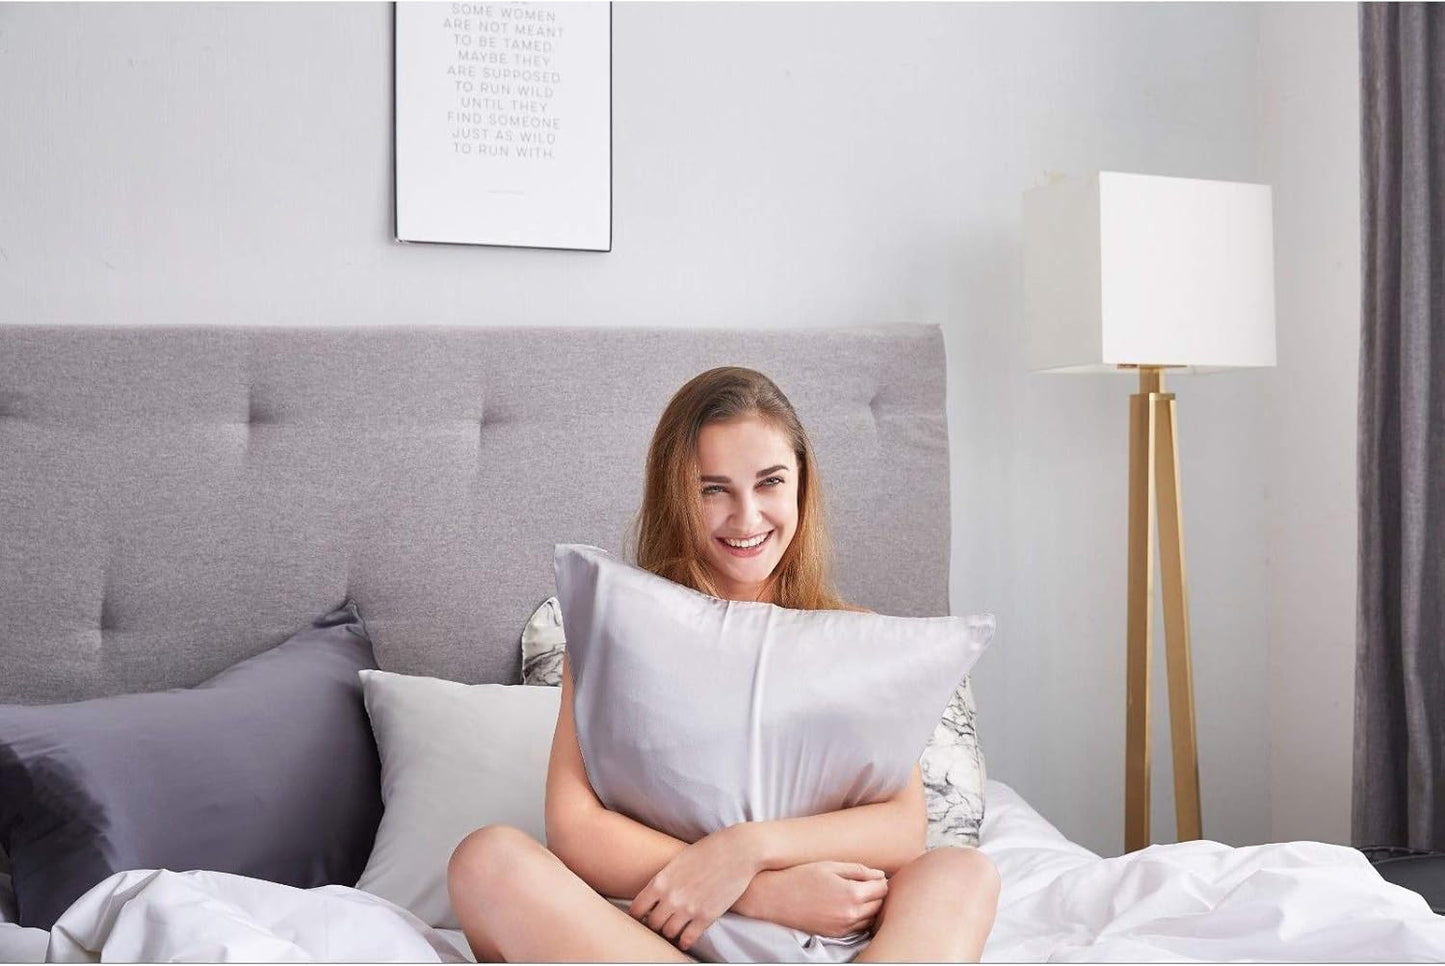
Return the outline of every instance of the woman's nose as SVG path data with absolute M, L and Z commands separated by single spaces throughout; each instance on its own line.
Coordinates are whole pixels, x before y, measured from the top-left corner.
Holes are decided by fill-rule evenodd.
M 762 522 L 761 506 L 753 495 L 745 495 L 736 508 L 736 517 L 745 524 L 751 525 Z

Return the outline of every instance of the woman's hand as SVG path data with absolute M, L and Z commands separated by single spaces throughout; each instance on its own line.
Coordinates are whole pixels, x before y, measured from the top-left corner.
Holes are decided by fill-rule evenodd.
M 883 871 L 852 862 L 819 861 L 758 873 L 735 911 L 753 918 L 764 919 L 820 936 L 840 937 L 859 930 L 870 929 L 887 893 L 888 881 Z
M 724 912 L 730 909 L 762 868 L 762 861 L 744 822 L 711 834 L 689 845 L 656 874 L 632 902 L 629 913 L 685 951 Z

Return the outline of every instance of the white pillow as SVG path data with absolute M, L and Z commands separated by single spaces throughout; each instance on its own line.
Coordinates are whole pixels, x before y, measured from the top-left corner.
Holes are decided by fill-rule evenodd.
M 381 760 L 382 796 L 385 808 L 367 866 L 355 887 L 399 904 L 434 927 L 461 929 L 448 897 L 447 868 L 451 852 L 468 833 L 484 825 L 503 823 L 525 830 L 545 844 L 544 795 L 550 749 L 559 710 L 560 689 L 494 684 L 467 685 L 452 681 L 362 669 L 364 697 Z

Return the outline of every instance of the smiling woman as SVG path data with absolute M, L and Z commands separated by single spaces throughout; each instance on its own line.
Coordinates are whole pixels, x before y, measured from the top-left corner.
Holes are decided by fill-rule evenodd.
M 819 470 L 808 438 L 789 400 L 768 376 L 749 368 L 725 365 L 699 374 L 678 390 L 659 419 L 649 450 L 642 507 L 636 524 L 636 560 L 640 567 L 712 596 L 771 603 L 797 609 L 859 609 L 838 597 L 830 582 L 830 554 Z
M 546 785 L 546 847 L 521 830 L 502 825 L 479 828 L 458 846 L 449 865 L 449 891 L 454 908 L 478 960 L 533 961 L 585 960 L 686 961 L 700 938 L 723 914 L 778 924 L 808 939 L 801 944 L 793 937 L 774 948 L 756 937 L 727 961 L 779 961 L 780 956 L 827 962 L 877 960 L 976 961 L 994 921 L 1000 877 L 989 859 L 976 849 L 949 845 L 927 849 L 925 793 L 920 766 L 892 797 L 816 814 L 736 821 L 689 842 L 604 805 L 583 764 L 577 724 L 574 709 L 574 682 L 568 660 L 563 660 L 561 697 Z M 746 367 L 725 366 L 703 372 L 678 389 L 660 417 L 647 454 L 643 499 L 634 530 L 636 567 L 711 597 L 809 611 L 859 610 L 834 591 L 820 478 L 810 442 L 789 400 L 766 375 Z M 687 668 L 685 633 L 668 638 L 666 658 Z M 716 945 L 696 950 L 719 961 Z

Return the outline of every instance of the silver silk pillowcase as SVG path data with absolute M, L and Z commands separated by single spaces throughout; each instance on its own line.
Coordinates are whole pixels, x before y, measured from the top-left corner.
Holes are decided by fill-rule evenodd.
M 713 598 L 643 570 L 595 546 L 559 543 L 554 558 L 561 617 L 566 624 L 578 738 L 589 780 L 603 805 L 689 843 L 736 822 L 810 815 L 887 799 L 903 788 L 951 697 L 993 636 L 993 616 L 905 617 L 831 610 L 809 611 Z
M 928 823 L 927 844 L 930 849 L 942 846 L 979 847 L 985 807 L 984 786 L 987 771 L 976 728 L 977 711 L 968 675 L 955 690 L 919 760 L 924 780 Z M 562 677 L 562 664 L 566 641 L 559 602 L 555 596 L 544 600 L 530 617 L 521 634 L 524 685 L 560 687 Z

